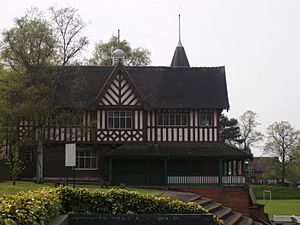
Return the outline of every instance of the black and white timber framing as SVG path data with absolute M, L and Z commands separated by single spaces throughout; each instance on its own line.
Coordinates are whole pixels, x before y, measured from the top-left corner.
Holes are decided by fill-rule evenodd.
M 50 142 L 102 143 L 131 143 L 138 142 L 142 143 L 153 142 L 217 142 L 219 139 L 219 128 L 218 120 L 220 113 L 223 108 L 228 108 L 226 83 L 221 83 L 224 79 L 224 68 L 185 68 L 182 75 L 173 68 L 163 67 L 141 67 L 125 68 L 121 63 L 115 68 L 111 68 L 104 75 L 100 68 L 93 67 L 83 68 L 79 75 L 94 76 L 95 80 L 89 81 L 97 83 L 97 76 L 108 78 L 103 84 L 99 83 L 99 87 L 100 91 L 94 100 L 90 102 L 87 108 L 82 111 L 81 119 L 76 123 L 69 124 L 54 122 L 50 122 L 46 127 L 45 138 Z M 117 110 L 130 111 L 132 114 L 132 127 L 123 129 L 119 128 L 115 129 L 108 126 L 108 112 Z M 158 124 L 158 116 L 161 114 L 185 115 L 187 120 L 185 124 L 175 125 L 176 124 L 164 125 Z M 35 123 L 27 121 L 22 121 L 20 125 L 20 136 L 21 138 L 31 130 Z M 201 114 L 210 114 L 212 120 L 210 124 L 201 124 Z M 218 94 L 221 101 L 215 103 L 208 100 Z M 153 97 L 158 94 L 151 93 L 151 88 L 162 94 L 153 101 Z M 164 86 L 154 86 L 154 83 L 163 80 Z M 182 98 L 182 94 L 186 99 L 183 103 L 177 104 Z M 185 74 L 190 71 L 194 72 L 193 77 Z M 211 71 L 217 71 L 217 74 L 211 74 Z M 179 83 L 174 83 L 173 79 L 178 80 Z M 145 79 L 143 82 L 134 79 Z M 135 76 L 130 75 L 131 69 Z M 152 73 L 147 76 L 142 73 Z M 187 108 L 182 104 L 187 104 Z M 204 84 L 211 81 L 212 83 Z

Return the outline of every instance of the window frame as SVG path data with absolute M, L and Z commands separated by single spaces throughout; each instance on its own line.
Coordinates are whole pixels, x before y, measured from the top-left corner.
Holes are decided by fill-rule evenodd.
M 23 158 L 25 163 L 31 163 L 33 160 L 33 155 L 32 150 L 25 150 L 24 153 L 24 158 Z M 27 156 L 26 158 L 27 154 L 28 152 L 29 154 L 29 160 L 27 160 Z
M 56 126 L 59 127 L 68 127 L 73 126 L 71 127 L 79 126 L 83 126 L 84 124 L 84 112 L 68 111 L 60 111 L 62 112 L 58 112 L 52 115 L 50 119 L 50 125 Z
M 214 114 L 211 112 L 207 112 L 203 113 L 199 113 L 199 126 L 204 127 L 210 127 L 214 126 Z M 206 123 L 202 123 L 202 121 L 207 121 L 209 122 L 205 124 Z M 202 117 L 205 116 L 205 119 L 203 120 Z M 210 118 L 207 117 L 209 116 Z
M 111 110 L 106 112 L 106 120 L 107 124 L 106 125 L 107 129 L 116 130 L 132 130 L 134 127 L 134 112 L 129 110 Z M 115 126 L 116 123 L 114 122 L 118 121 L 118 126 Z M 111 124 L 110 120 L 112 120 L 112 126 L 109 125 Z M 121 126 L 124 121 L 124 127 Z M 120 114 L 117 116 L 115 116 L 116 113 Z M 124 116 L 120 115 L 124 112 Z M 128 123 L 128 120 L 130 120 L 130 123 Z M 112 116 L 109 115 L 112 114 Z M 130 124 L 130 126 L 127 125 Z M 128 116 L 129 115 L 131 116 Z
M 189 114 L 187 113 L 179 113 L 173 112 L 175 113 L 158 113 L 156 119 L 157 117 L 157 122 L 156 120 L 157 126 L 162 127 L 187 127 L 189 122 Z M 172 116 L 174 119 L 174 124 L 171 124 L 171 120 Z M 178 117 L 179 115 L 180 117 L 180 123 L 177 123 Z M 162 120 L 160 122 L 160 116 Z M 185 120 L 182 118 L 185 117 Z M 184 125 L 183 122 L 183 121 L 185 121 Z M 169 121 L 168 122 L 168 123 L 165 122 Z
M 93 150 L 81 150 L 76 152 L 76 163 L 75 170 L 89 171 L 92 170 L 98 170 L 99 167 L 98 162 L 98 152 Z M 84 165 L 84 167 L 78 167 L 80 163 L 80 159 L 83 159 Z M 93 163 L 92 162 L 93 158 L 95 161 L 95 167 L 92 167 Z M 87 160 L 89 160 L 90 167 L 86 167 L 87 163 Z M 88 156 L 85 154 L 90 153 L 90 156 Z M 82 156 L 79 155 L 83 153 L 84 155 Z M 92 155 L 93 154 L 95 155 Z

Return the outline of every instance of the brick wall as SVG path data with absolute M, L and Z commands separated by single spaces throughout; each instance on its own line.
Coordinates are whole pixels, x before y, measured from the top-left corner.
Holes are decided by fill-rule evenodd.
M 241 213 L 246 216 L 250 216 L 250 212 L 249 207 L 253 206 L 252 205 L 251 200 L 249 196 L 249 189 L 246 185 L 246 187 L 229 187 L 209 186 L 180 186 L 175 188 L 178 190 L 185 191 L 195 193 L 207 198 L 209 198 L 216 202 L 222 203 L 225 206 L 230 208 L 234 211 L 240 212 Z

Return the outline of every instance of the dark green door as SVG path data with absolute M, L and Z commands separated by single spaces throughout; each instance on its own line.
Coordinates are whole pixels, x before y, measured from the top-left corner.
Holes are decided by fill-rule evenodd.
M 115 185 L 125 184 L 126 185 L 145 185 L 146 181 L 146 164 L 145 160 L 131 159 L 125 160 L 119 159 L 115 159 L 114 161 L 113 159 L 112 172 L 112 184 Z
M 149 167 L 147 173 L 147 174 L 149 178 L 149 185 L 159 186 L 163 186 L 165 184 L 164 179 L 165 179 L 164 172 L 164 162 L 161 160 L 149 160 L 148 163 Z
M 133 185 L 142 186 L 153 185 L 160 186 L 164 185 L 164 164 L 162 160 L 142 159 L 114 159 L 112 167 L 112 185 L 117 185 L 124 184 L 128 186 Z

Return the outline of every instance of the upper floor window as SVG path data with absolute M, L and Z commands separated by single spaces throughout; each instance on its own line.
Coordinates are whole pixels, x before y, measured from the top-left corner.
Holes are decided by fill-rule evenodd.
M 212 113 L 201 113 L 200 116 L 200 126 L 212 126 L 213 124 L 213 117 Z
M 67 111 L 63 112 L 59 112 L 51 116 L 51 125 L 64 126 L 81 126 L 83 123 L 83 116 L 82 112 L 70 112 Z
M 133 120 L 133 116 L 131 111 L 109 111 L 107 115 L 108 121 L 108 128 L 111 129 L 131 129 L 132 127 Z
M 162 114 L 158 114 L 157 120 L 157 124 L 160 126 L 186 126 L 188 122 L 187 123 L 188 117 L 187 119 L 187 114 L 178 114 L 160 113 Z

